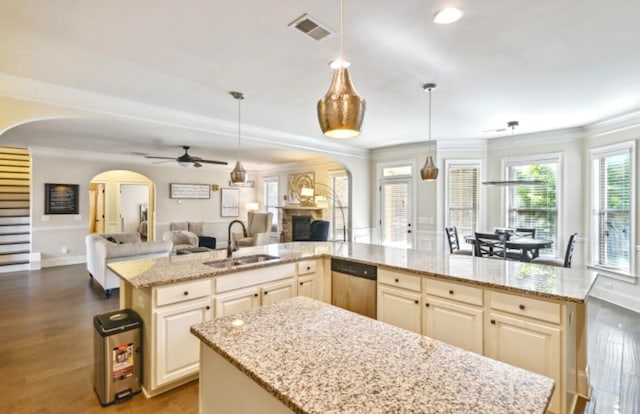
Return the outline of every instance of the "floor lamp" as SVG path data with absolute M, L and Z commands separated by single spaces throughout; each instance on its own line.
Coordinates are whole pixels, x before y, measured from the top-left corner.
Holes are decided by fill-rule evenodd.
M 329 193 L 329 197 L 333 200 L 335 204 L 337 204 L 339 210 L 341 214 L 342 222 L 343 226 L 342 227 L 343 239 L 346 243 L 347 238 L 346 237 L 346 224 L 343 205 L 340 199 L 336 193 L 333 188 L 323 183 L 316 182 L 315 185 L 316 187 L 319 186 L 327 189 Z M 321 195 L 316 197 L 316 205 L 319 197 L 325 197 Z

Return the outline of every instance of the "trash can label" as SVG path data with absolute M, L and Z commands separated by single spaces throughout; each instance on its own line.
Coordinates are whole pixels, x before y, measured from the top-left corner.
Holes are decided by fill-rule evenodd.
M 127 343 L 114 348 L 112 354 L 113 361 L 112 362 L 112 381 L 115 382 L 123 380 L 132 377 L 134 373 L 134 360 L 133 343 Z

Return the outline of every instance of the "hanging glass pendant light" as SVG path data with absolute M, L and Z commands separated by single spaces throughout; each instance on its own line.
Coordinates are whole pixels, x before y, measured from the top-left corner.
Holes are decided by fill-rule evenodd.
M 439 171 L 435 164 L 433 160 L 431 148 L 431 92 L 437 85 L 434 83 L 428 83 L 423 85 L 423 90 L 428 91 L 429 95 L 428 116 L 428 140 L 429 152 L 427 156 L 425 164 L 420 171 L 422 179 L 426 181 L 432 181 L 437 179 Z
M 318 101 L 317 106 L 318 119 L 324 135 L 333 138 L 353 138 L 359 135 L 365 111 L 365 100 L 357 92 L 351 80 L 348 68 L 349 63 L 344 60 L 343 45 L 343 0 L 340 0 L 340 58 L 336 61 L 332 62 L 331 66 L 334 70 L 333 78 L 329 89 L 323 98 Z
M 248 176 L 246 171 L 242 165 L 240 158 L 241 134 L 241 100 L 245 99 L 241 92 L 232 91 L 228 92 L 238 101 L 238 157 L 235 166 L 233 170 L 230 174 L 232 184 L 243 184 L 247 182 Z

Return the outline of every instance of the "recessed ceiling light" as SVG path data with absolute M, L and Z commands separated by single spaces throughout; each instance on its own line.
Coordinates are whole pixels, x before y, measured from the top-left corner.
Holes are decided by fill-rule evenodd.
M 446 8 L 439 11 L 435 14 L 433 19 L 434 23 L 441 24 L 449 24 L 457 21 L 461 18 L 463 14 L 463 10 L 461 9 L 450 7 L 452 8 Z

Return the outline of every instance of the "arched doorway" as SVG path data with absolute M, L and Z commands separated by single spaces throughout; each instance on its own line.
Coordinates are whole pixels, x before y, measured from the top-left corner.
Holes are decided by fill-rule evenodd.
M 155 184 L 147 177 L 141 174 L 126 170 L 114 170 L 101 173 L 93 177 L 89 185 L 89 204 L 90 209 L 89 226 L 89 233 L 113 233 L 138 231 L 142 238 L 150 241 L 155 239 Z

